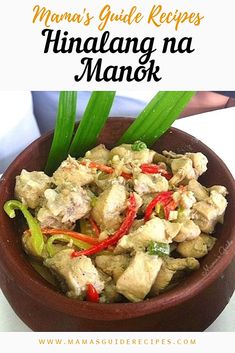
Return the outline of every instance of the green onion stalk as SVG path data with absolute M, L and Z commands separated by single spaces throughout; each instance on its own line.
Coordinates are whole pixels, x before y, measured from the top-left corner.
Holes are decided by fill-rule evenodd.
M 28 244 L 35 255 L 36 256 L 42 256 L 43 249 L 45 244 L 43 235 L 39 225 L 37 221 L 31 214 L 28 210 L 27 207 L 20 202 L 16 200 L 10 200 L 5 203 L 4 208 L 5 211 L 7 215 L 11 218 L 15 218 L 16 215 L 15 210 L 20 210 L 24 216 L 27 222 L 30 231 L 28 242 Z

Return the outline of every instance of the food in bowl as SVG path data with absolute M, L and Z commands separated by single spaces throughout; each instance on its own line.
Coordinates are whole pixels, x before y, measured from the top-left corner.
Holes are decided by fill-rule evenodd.
M 205 187 L 196 180 L 207 170 L 207 157 L 200 152 L 179 154 L 171 151 L 164 151 L 160 154 L 150 149 L 140 140 L 132 144 L 123 144 L 108 150 L 102 143 L 86 153 L 83 158 L 76 159 L 69 156 L 50 177 L 41 171 L 28 172 L 24 170 L 16 177 L 15 194 L 18 201 L 12 200 L 5 203 L 5 211 L 13 218 L 15 209 L 21 209 L 30 227 L 23 232 L 22 243 L 25 251 L 39 270 L 47 270 L 47 279 L 52 282 L 56 280 L 55 285 L 70 297 L 99 303 L 139 302 L 159 295 L 177 285 L 191 272 L 200 268 L 200 259 L 207 255 L 217 240 L 212 235 L 217 223 L 222 223 L 227 204 L 227 189 L 221 185 Z
M 234 240 L 235 232 L 235 222 L 233 217 L 235 201 L 235 194 L 234 179 L 222 160 L 208 147 L 197 139 L 177 129 L 172 128 L 151 147 L 156 151 L 171 150 L 181 154 L 198 151 L 202 152 L 208 159 L 208 169 L 200 178 L 199 182 L 209 188 L 212 185 L 225 185 L 228 191 L 227 199 L 228 203 L 223 225 L 217 224 L 214 235 L 217 239 L 213 248 L 204 258 L 200 259 L 200 268 L 189 275 L 179 285 L 153 298 L 136 303 L 121 303 L 99 304 L 67 297 L 48 282 L 32 267 L 22 248 L 21 241 L 22 217 L 17 217 L 12 221 L 3 210 L 4 203 L 8 200 L 14 198 L 15 178 L 24 169 L 31 171 L 39 171 L 44 170 L 48 157 L 53 135 L 50 133 L 33 142 L 12 164 L 4 174 L 0 183 L 0 232 L 1 236 L 0 259 L 0 283 L 3 293 L 18 316 L 34 331 L 63 331 L 68 332 L 91 331 L 95 332 L 106 331 L 161 331 L 203 331 L 214 321 L 226 306 L 234 290 L 234 280 L 235 273 L 234 258 L 235 244 Z M 133 119 L 123 118 L 110 118 L 100 136 L 98 141 L 111 150 L 125 130 L 131 125 Z

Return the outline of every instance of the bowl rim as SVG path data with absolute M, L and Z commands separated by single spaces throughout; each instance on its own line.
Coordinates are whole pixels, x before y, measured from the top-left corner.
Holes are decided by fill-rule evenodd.
M 11 268 L 14 268 L 13 276 L 18 286 L 28 295 L 32 297 L 43 306 L 72 316 L 94 320 L 111 321 L 135 318 L 165 310 L 189 300 L 200 293 L 212 284 L 224 271 L 233 259 L 235 251 L 235 241 L 233 241 L 226 253 L 226 257 L 222 257 L 223 261 L 220 258 L 210 270 L 210 274 L 205 276 L 195 272 L 193 278 L 190 275 L 182 284 L 156 297 L 137 303 L 112 303 L 108 304 L 98 303 L 92 303 L 67 297 L 63 294 L 47 286 L 45 281 L 32 267 L 29 263 L 27 273 L 24 268 L 18 266 L 14 257 L 9 257 L 4 251 L 4 247 L 0 248 L 1 259 L 6 270 L 12 272 Z M 46 141 L 53 132 L 50 131 L 35 140 L 20 153 L 7 169 L 0 180 L 0 191 L 8 179 L 17 163 L 19 164 L 25 153 L 33 149 L 36 143 Z M 193 136 L 179 129 L 172 127 L 167 132 L 172 131 L 198 141 L 203 147 L 207 151 L 215 157 L 217 161 L 221 164 L 230 180 L 234 183 L 234 179 L 226 165 L 215 152 L 202 142 Z M 125 117 L 110 117 L 107 123 L 111 121 L 119 121 L 124 118 L 132 122 L 135 118 Z M 231 231 L 235 235 L 235 222 Z M 235 183 L 232 192 L 235 197 Z M 200 281 L 194 280 L 199 277 Z M 28 272 L 32 273 L 31 278 Z M 7 257 L 7 261 L 3 260 Z

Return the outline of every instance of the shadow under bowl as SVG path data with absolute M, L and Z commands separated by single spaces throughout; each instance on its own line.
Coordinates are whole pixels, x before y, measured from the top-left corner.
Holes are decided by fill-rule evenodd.
M 221 159 L 210 149 L 200 141 L 188 134 L 177 129 L 172 128 L 159 139 L 152 148 L 158 151 L 169 150 L 180 153 L 191 152 L 201 152 L 207 156 L 209 162 L 207 172 L 199 179 L 204 186 L 219 184 L 226 186 L 229 192 L 224 224 L 216 228 L 216 235 L 218 239 L 212 251 L 202 260 L 200 269 L 191 275 L 179 285 L 173 289 L 154 298 L 138 303 L 99 304 L 84 302 L 69 298 L 57 291 L 34 270 L 28 261 L 21 246 L 21 237 L 17 220 L 10 220 L 3 210 L 3 205 L 8 200 L 14 198 L 14 192 L 15 178 L 24 168 L 30 171 L 37 170 L 43 170 L 48 154 L 52 138 L 52 133 L 43 136 L 35 141 L 22 152 L 9 167 L 0 181 L 0 284 L 3 292 L 16 314 L 34 331 L 159 331 L 203 331 L 216 319 L 229 301 L 235 288 L 235 263 L 234 259 L 235 245 L 235 190 L 234 179 Z M 100 138 L 99 142 L 111 148 L 131 123 L 132 118 L 109 118 Z

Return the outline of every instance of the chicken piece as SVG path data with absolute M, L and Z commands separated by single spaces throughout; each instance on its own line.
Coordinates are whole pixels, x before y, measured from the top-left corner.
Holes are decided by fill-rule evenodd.
M 169 239 L 171 244 L 172 240 L 173 238 L 175 241 L 175 238 L 179 233 L 181 229 L 182 226 L 183 225 L 177 222 L 172 222 L 164 220 L 162 220 L 163 223 L 165 227 L 165 230 L 167 238 L 168 239 Z
M 70 183 L 75 186 L 83 186 L 91 183 L 94 181 L 94 177 L 96 173 L 96 170 L 88 167 L 79 163 L 76 159 L 69 156 L 66 160 L 62 162 L 58 169 L 54 172 L 53 177 L 53 182 L 58 186 L 65 184 Z
M 194 205 L 192 204 L 196 203 L 196 199 L 193 194 L 193 192 L 189 191 L 184 191 L 186 192 L 182 192 L 180 202 L 179 204 L 184 208 L 182 209 L 189 209 Z
M 168 191 L 169 184 L 166 178 L 158 174 L 148 175 L 140 173 L 134 180 L 134 189 L 137 193 L 141 195 L 146 194 L 158 192 Z
M 225 197 L 228 193 L 227 189 L 225 189 L 227 188 L 221 185 L 215 185 L 209 188 L 208 189 L 209 192 L 215 191 Z
M 222 216 L 224 213 L 227 206 L 227 201 L 223 195 L 214 190 L 213 189 L 210 193 L 210 197 L 207 200 L 207 202 L 211 204 L 217 209 L 218 215 L 218 216 Z
M 53 213 L 47 208 L 45 207 L 43 207 L 39 209 L 36 215 L 36 217 L 39 222 L 41 227 L 44 228 L 66 229 L 73 229 L 75 226 L 75 224 L 71 222 L 62 222 L 62 217 L 53 215 Z
M 199 261 L 191 257 L 186 258 L 182 259 L 178 258 L 177 259 L 170 257 L 166 256 L 164 259 L 164 261 L 166 265 L 169 269 L 174 271 L 183 270 L 194 270 L 199 269 L 200 265 Z
M 162 154 L 155 152 L 154 159 L 153 157 L 153 162 L 156 164 L 161 163 L 165 163 L 166 165 L 170 165 L 171 163 L 171 158 L 168 157 Z
M 119 278 L 116 284 L 117 291 L 123 295 L 132 302 L 138 302 L 143 300 L 149 292 L 154 282 L 161 267 L 162 263 L 162 259 L 155 255 L 150 255 L 146 253 L 142 252 L 137 252 L 135 256 L 128 267 Z
M 173 159 L 171 163 L 171 168 L 173 173 L 173 177 L 170 180 L 170 184 L 174 186 L 176 186 L 181 183 L 182 184 L 187 184 L 190 179 L 195 179 L 196 177 L 195 172 L 193 168 L 193 164 L 191 159 L 183 157 L 180 158 L 174 159 Z
M 202 258 L 203 257 L 212 249 L 216 241 L 216 238 L 209 236 L 205 234 L 202 234 L 196 238 L 192 240 L 186 241 L 179 243 L 177 247 L 177 251 L 181 256 L 186 257 Z
M 88 214 L 91 209 L 91 201 L 88 195 L 87 191 L 78 186 L 67 185 L 56 189 L 47 189 L 44 193 L 45 200 L 42 208 L 37 212 L 37 218 L 41 224 L 42 227 L 51 227 L 56 228 L 60 225 L 63 229 L 66 228 L 65 225 L 73 224 L 79 219 L 83 217 Z
M 207 169 L 208 160 L 205 155 L 204 155 L 200 152 L 196 152 L 198 153 L 186 153 L 185 156 L 191 159 L 193 163 L 193 167 L 197 178 L 204 173 Z
M 92 263 L 91 259 L 85 256 L 82 256 L 74 258 L 71 255 L 73 251 L 72 249 L 67 249 L 59 252 L 51 258 L 49 258 L 44 261 L 44 265 L 49 268 L 59 281 L 61 285 L 62 290 L 66 293 L 67 296 L 75 298 L 84 299 L 86 293 L 87 285 L 91 283 L 99 294 L 104 288 L 104 282 L 100 278 L 97 270 Z
M 132 149 L 132 145 L 130 144 L 123 144 L 121 145 L 116 147 L 111 150 L 111 158 L 117 155 L 120 159 L 124 159 L 125 164 L 126 163 L 138 161 L 140 163 L 138 164 L 148 163 L 152 163 L 154 155 L 155 155 L 155 151 L 151 150 L 147 148 L 140 151 L 133 151 Z
M 196 224 L 200 227 L 201 231 L 207 233 L 213 233 L 216 224 L 218 219 L 218 213 L 215 207 L 205 201 L 199 201 L 194 205 L 193 210 L 192 218 Z
M 196 199 L 192 191 L 190 191 L 184 190 L 186 191 L 178 190 L 180 191 L 175 191 L 173 195 L 173 198 L 178 205 L 183 207 L 180 208 L 186 209 L 190 209 L 193 205 L 195 202 L 196 204 Z
M 172 243 L 172 237 L 176 236 L 179 231 L 180 225 L 169 222 L 156 217 L 148 221 L 142 226 L 133 232 L 123 236 L 118 242 L 116 247 L 114 251 L 116 255 L 128 252 L 139 251 L 145 250 L 148 246 L 151 241 L 154 241 L 166 243 Z
M 115 283 L 129 265 L 130 261 L 130 256 L 126 254 L 122 254 L 124 255 L 100 255 L 96 256 L 95 261 L 96 266 L 102 270 L 102 271 L 108 275 L 112 276 L 114 280 Z
M 15 193 L 15 197 L 30 208 L 34 209 L 40 205 L 45 190 L 51 186 L 51 178 L 46 175 L 45 173 L 36 171 L 30 172 L 23 169 L 20 175 L 16 177 Z
M 201 201 L 206 199 L 209 195 L 209 194 L 206 188 L 200 184 L 197 180 L 193 179 L 189 181 L 188 186 L 188 190 L 192 192 L 193 192 L 194 195 L 197 201 Z
M 108 162 L 110 158 L 110 151 L 102 144 L 101 144 L 86 152 L 85 157 L 85 158 L 95 162 L 97 163 L 104 164 L 106 165 Z
M 167 288 L 171 283 L 175 275 L 182 275 L 181 271 L 187 271 L 185 272 L 197 270 L 200 266 L 199 261 L 193 258 L 194 257 L 190 257 L 183 259 L 176 259 L 169 257 L 164 257 L 162 266 L 151 289 L 150 294 L 151 296 L 155 296 L 167 289 Z
M 122 221 L 121 213 L 126 209 L 127 205 L 127 199 L 125 187 L 122 185 L 114 184 L 99 195 L 92 210 L 92 216 L 97 224 L 103 229 L 110 229 L 115 230 L 118 228 Z
M 201 232 L 201 231 L 198 225 L 196 224 L 191 220 L 186 220 L 181 226 L 179 233 L 174 237 L 174 241 L 178 242 L 182 242 L 186 240 L 191 240 L 199 236 Z
M 192 217 L 194 221 L 200 228 L 204 232 L 209 234 L 213 232 L 217 222 L 222 222 L 223 216 L 227 206 L 227 201 L 223 195 L 214 190 L 212 190 L 209 197 L 203 201 L 197 202 L 193 207 L 193 213 Z
M 187 184 L 189 180 L 194 179 L 196 179 L 201 175 L 207 170 L 207 165 L 208 161 L 207 159 L 202 153 L 198 152 L 199 153 L 186 153 L 185 155 L 178 158 L 173 158 L 171 162 L 171 167 L 173 174 L 173 176 L 170 181 L 170 184 L 176 186 L 180 183 L 183 184 Z
M 111 186 L 116 184 L 125 186 L 125 179 L 121 176 L 119 176 L 112 174 L 101 173 L 103 172 L 99 173 L 95 176 L 95 180 L 94 181 L 95 183 L 101 191 L 103 191 L 111 187 Z

